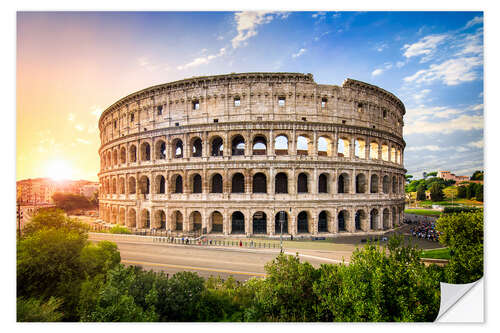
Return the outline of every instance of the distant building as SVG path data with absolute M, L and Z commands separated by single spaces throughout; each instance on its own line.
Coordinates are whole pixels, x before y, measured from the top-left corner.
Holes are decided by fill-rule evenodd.
M 53 204 L 52 195 L 57 192 L 66 193 L 82 194 L 86 196 L 82 191 L 86 193 L 89 191 L 95 191 L 95 187 L 98 187 L 98 183 L 85 180 L 71 181 L 55 181 L 49 178 L 37 178 L 33 179 L 29 179 L 17 181 L 17 201 L 27 204 Z M 83 187 L 88 185 L 92 186 L 87 189 L 83 189 Z
M 99 184 L 100 183 L 96 182 L 95 183 L 84 185 L 80 188 L 80 194 L 90 199 L 94 196 L 94 193 L 98 193 L 99 189 Z
M 470 177 L 468 176 L 457 176 L 449 171 L 438 171 L 437 176 L 437 177 L 441 178 L 445 180 L 453 180 L 457 183 L 465 182 L 466 181 L 470 181 Z

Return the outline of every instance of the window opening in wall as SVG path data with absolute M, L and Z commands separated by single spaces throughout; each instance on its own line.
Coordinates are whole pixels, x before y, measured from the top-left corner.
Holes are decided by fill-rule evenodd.
M 350 149 L 349 140 L 346 138 L 339 138 L 337 144 L 337 151 L 338 157 L 349 157 Z
M 135 117 L 134 113 L 130 114 L 130 121 L 133 122 Z
M 275 146 L 274 144 L 275 151 L 275 155 L 287 155 L 288 153 L 288 139 L 287 137 L 283 135 L 280 135 L 275 138 Z
M 342 124 L 346 124 L 346 120 L 342 120 Z
M 364 140 L 358 140 L 355 140 L 355 156 L 359 158 L 366 158 L 365 154 L 365 150 L 366 144 Z
M 321 102 L 321 106 L 322 108 L 326 108 L 327 102 L 327 98 L 322 98 Z
M 199 174 L 195 174 L 193 178 L 193 184 L 192 193 L 202 193 L 202 182 L 201 177 Z
M 285 97 L 279 97 L 278 100 L 278 104 L 280 107 L 284 107 L 285 105 Z
M 157 109 L 157 115 L 162 115 L 162 114 L 163 107 L 162 106 L 158 106 Z
M 234 100 L 234 105 L 235 107 L 239 107 L 241 103 L 240 98 L 241 97 L 235 97 Z
M 255 155 L 266 155 L 267 153 L 267 142 L 265 137 L 261 136 L 256 136 L 253 141 L 252 154 Z
M 263 234 L 267 233 L 267 217 L 265 213 L 260 211 L 261 212 L 256 212 L 253 217 L 253 226 L 252 224 L 254 234 Z
M 239 173 L 237 173 L 233 176 L 232 181 L 232 193 L 244 193 L 245 191 L 245 180 L 243 174 Z
M 286 212 L 284 211 L 279 211 L 275 216 L 275 234 L 281 234 L 281 230 L 284 234 L 288 234 L 288 216 Z M 283 224 L 281 221 L 283 217 Z
M 317 142 L 318 156 L 332 156 L 332 142 L 330 138 L 325 137 L 321 136 L 322 137 L 319 137 Z
M 117 122 L 118 121 L 114 120 L 114 127 L 116 130 L 117 126 Z
M 223 231 L 223 217 L 221 213 L 217 211 L 216 211 L 212 213 L 212 218 L 211 216 L 212 222 L 212 228 L 211 232 L 216 233 L 222 233 Z
M 318 222 L 318 232 L 326 232 L 328 231 L 327 228 L 328 215 L 326 211 L 322 211 L 319 215 Z
M 222 193 L 223 191 L 223 180 L 221 175 L 219 174 L 215 174 L 212 178 L 211 194 L 212 193 Z
M 307 233 L 309 232 L 308 223 L 308 217 L 307 212 L 303 211 L 299 213 L 297 220 L 297 232 L 300 233 Z
M 307 137 L 303 136 L 298 136 L 297 141 L 297 155 L 309 155 L 309 140 Z
M 202 155 L 202 142 L 200 138 L 198 138 L 193 142 L 192 151 L 192 156 L 195 157 L 201 157 Z
M 363 112 L 363 104 L 362 103 L 358 103 L 358 104 L 357 108 L 358 112 Z
M 307 121 L 306 117 L 302 117 L 302 121 Z
M 175 153 L 174 157 L 177 158 L 182 158 L 183 156 L 183 144 L 181 140 L 177 140 L 177 142 L 175 144 L 175 149 L 174 153 Z
M 378 186 L 379 180 L 377 175 L 375 174 L 371 176 L 370 189 L 370 193 L 378 193 Z
M 253 176 L 253 193 L 267 193 L 267 181 L 266 176 L 262 173 L 258 173 Z
M 346 231 L 346 225 L 345 221 L 346 217 L 345 215 L 345 211 L 340 211 L 338 215 L 338 231 Z
M 232 150 L 231 148 L 232 154 L 233 156 L 244 155 L 245 151 L 245 143 L 244 138 L 240 135 L 239 135 L 235 137 L 232 142 Z
M 199 110 L 200 105 L 199 100 L 194 100 L 192 103 L 192 109 L 195 110 Z
M 370 213 L 370 228 L 371 230 L 375 230 L 377 229 L 378 211 L 379 210 L 373 209 L 372 210 Z
M 234 212 L 231 217 L 231 233 L 236 234 L 241 234 L 245 232 L 245 227 L 244 216 L 241 212 L 237 211 L 239 212 Z
M 324 173 L 320 175 L 318 181 L 318 193 L 328 193 L 328 178 L 327 174 L 324 174 Z
M 257 117 L 257 121 L 262 121 L 262 117 L 258 116 L 260 117 Z
M 182 176 L 178 175 L 175 180 L 175 192 L 173 193 L 183 193 L 183 183 Z
M 217 137 L 212 140 L 211 149 L 211 156 L 223 156 L 223 142 L 222 138 L 218 137 Z
M 298 177 L 297 184 L 297 192 L 300 193 L 308 193 L 308 178 L 307 174 L 303 173 L 300 173 Z
M 286 174 L 281 172 L 282 173 L 278 173 L 275 178 L 275 193 L 288 193 L 288 178 Z
M 215 123 L 218 123 L 218 119 L 213 119 L 214 124 Z
M 386 119 L 387 117 L 387 110 L 384 109 L 383 112 L 383 118 Z
M 175 126 L 178 127 L 179 125 L 178 121 L 177 123 L 176 121 Z

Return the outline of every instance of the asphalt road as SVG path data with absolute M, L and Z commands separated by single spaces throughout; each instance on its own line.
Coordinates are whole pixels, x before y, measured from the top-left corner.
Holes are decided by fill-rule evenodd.
M 238 280 L 243 281 L 253 277 L 265 277 L 264 265 L 273 259 L 279 254 L 279 250 L 269 249 L 218 248 L 141 242 L 132 240 L 112 240 L 118 246 L 123 264 L 140 266 L 147 270 L 163 271 L 169 274 L 173 274 L 180 271 L 193 271 L 204 277 L 219 276 L 224 279 L 231 276 Z M 317 267 L 322 263 L 333 263 L 331 259 L 306 254 L 300 261 L 307 261 Z

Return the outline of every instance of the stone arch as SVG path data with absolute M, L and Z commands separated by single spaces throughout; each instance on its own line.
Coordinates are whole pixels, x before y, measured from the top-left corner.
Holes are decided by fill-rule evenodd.
M 289 147 L 289 141 L 288 137 L 284 134 L 280 134 L 275 137 L 274 142 L 274 149 L 275 155 L 288 155 Z
M 379 189 L 378 190 L 379 184 L 379 178 L 377 174 L 373 174 L 371 175 L 370 186 L 370 193 L 378 193 Z
M 366 193 L 367 186 L 366 185 L 366 175 L 363 173 L 359 173 L 356 177 L 356 193 Z
M 117 224 L 118 214 L 118 208 L 116 206 L 112 206 L 111 213 L 111 218 L 110 223 L 113 224 Z
M 147 142 L 143 142 L 140 147 L 142 149 L 140 150 L 141 156 L 141 161 L 150 161 L 151 159 L 151 148 L 149 143 Z
M 156 194 L 165 194 L 166 192 L 166 184 L 165 177 L 162 175 L 157 175 L 155 181 Z
M 129 194 L 135 194 L 136 192 L 136 181 L 135 177 L 131 176 L 128 179 L 128 184 Z
M 390 209 L 386 208 L 384 209 L 383 210 L 383 219 L 382 217 L 383 225 L 383 229 L 385 230 L 390 228 L 390 221 L 389 210 Z
M 198 211 L 192 211 L 190 215 L 189 219 L 190 227 L 191 230 L 191 226 L 193 231 L 201 231 L 202 227 L 202 217 L 200 212 Z
M 288 213 L 285 211 L 281 211 L 275 214 L 275 234 L 281 234 L 281 230 L 282 230 L 284 235 L 289 233 L 288 224 L 289 216 L 288 218 Z M 283 218 L 283 226 L 281 226 L 281 218 Z
M 125 207 L 120 207 L 119 209 L 119 213 L 118 224 L 123 225 L 127 224 L 126 223 L 125 218 L 126 220 L 126 211 Z
M 210 186 L 210 193 L 223 193 L 223 177 L 218 173 L 213 173 L 215 174 L 211 175 Z
M 329 193 L 329 175 L 326 173 L 321 173 L 318 178 L 318 193 Z
M 150 192 L 150 182 L 149 178 L 145 175 L 142 175 L 139 180 L 139 184 L 140 194 L 149 194 Z
M 141 228 L 151 229 L 150 213 L 148 209 L 144 208 L 141 212 Z
M 107 155 L 107 164 L 110 169 L 112 166 L 111 152 L 112 151 L 108 150 Z
M 252 155 L 267 155 L 267 139 L 265 135 L 263 135 L 259 134 L 254 137 L 252 145 Z
M 267 216 L 265 212 L 259 211 L 255 213 L 254 214 L 252 220 L 252 226 L 253 234 L 267 234 Z
M 123 177 L 119 177 L 118 183 L 119 193 L 120 194 L 125 194 L 125 178 Z
M 137 149 L 135 145 L 131 145 L 129 148 L 129 160 L 132 164 L 133 163 L 137 162 Z
M 211 227 L 210 232 L 213 233 L 222 233 L 223 231 L 223 218 L 222 214 L 218 211 L 215 211 L 211 213 L 210 219 Z
M 210 154 L 212 156 L 223 156 L 224 147 L 224 143 L 223 139 L 219 136 L 214 136 L 209 139 L 211 149 Z
M 166 148 L 166 142 L 162 139 L 160 139 L 156 141 L 155 146 L 155 151 L 156 155 L 155 158 L 158 159 L 166 159 L 166 153 L 167 155 Z
M 309 233 L 310 231 L 309 225 L 310 223 L 310 217 L 308 212 L 306 211 L 302 211 L 298 214 L 297 219 L 297 233 Z
M 252 192 L 255 193 L 267 193 L 267 178 L 265 174 L 261 172 L 259 172 L 253 175 L 252 188 Z
M 357 210 L 355 214 L 355 231 L 360 231 L 365 229 L 366 227 L 366 222 L 367 216 L 364 210 L 360 209 L 361 210 Z
M 338 177 L 338 189 L 337 193 L 341 194 L 348 193 L 349 193 L 349 174 L 345 173 L 341 173 Z
M 283 172 L 279 172 L 275 177 L 275 193 L 288 193 L 288 176 L 287 174 Z
M 238 134 L 233 137 L 231 141 L 231 155 L 234 156 L 244 155 L 245 153 L 245 140 L 243 136 Z
M 304 135 L 306 134 L 302 134 L 297 137 L 297 144 L 296 149 L 297 155 L 311 155 L 312 153 L 311 141 L 309 137 L 310 136 Z
M 330 137 L 325 135 L 320 135 L 317 141 L 317 146 L 318 156 L 329 156 L 327 157 L 333 156 L 333 141 Z
M 201 138 L 197 137 L 194 137 L 191 141 L 191 151 L 192 157 L 202 157 L 203 148 L 202 147 L 202 142 Z
M 241 234 L 245 233 L 245 219 L 244 214 L 239 211 L 236 211 L 232 213 L 231 218 L 231 233 L 234 234 Z
M 383 192 L 384 194 L 388 194 L 389 192 L 389 188 L 390 184 L 389 177 L 388 175 L 384 175 L 382 183 Z
M 181 139 L 177 138 L 172 141 L 172 145 L 173 151 L 172 150 L 173 156 L 171 157 L 176 158 L 183 158 L 183 142 Z
M 318 233 L 324 233 L 328 232 L 328 228 L 330 217 L 330 213 L 327 211 L 324 210 L 320 212 L 318 216 Z
M 337 144 L 337 153 L 338 157 L 349 157 L 350 155 L 350 143 L 348 138 L 343 136 L 339 138 Z
M 359 158 L 364 159 L 366 158 L 365 154 L 366 142 L 364 139 L 356 139 L 355 142 L 355 156 Z
M 305 172 L 300 172 L 297 179 L 297 193 L 308 193 L 309 191 L 308 180 L 309 178 L 307 173 Z
M 370 211 L 370 230 L 376 230 L 378 229 L 378 225 L 379 213 L 378 209 L 374 208 Z
M 348 230 L 349 212 L 348 211 L 344 209 L 339 212 L 337 217 L 338 229 L 339 232 L 345 231 L 349 231 Z
M 136 210 L 133 208 L 129 208 L 127 216 L 127 225 L 132 228 L 137 228 L 136 217 Z
M 382 160 L 387 161 L 389 160 L 389 148 L 387 144 L 388 143 L 383 143 L 381 147 L 382 153 Z
M 390 161 L 394 163 L 396 163 L 396 151 L 395 147 L 391 147 Z
M 177 175 L 173 175 L 172 180 L 172 193 L 176 194 L 183 193 L 183 179 L 181 175 L 179 174 L 175 174 Z
M 245 191 L 245 178 L 243 174 L 239 172 L 237 172 L 232 176 L 231 185 L 232 186 L 231 191 L 233 193 L 244 193 Z
M 197 173 L 196 173 L 191 176 L 191 181 L 192 185 L 191 189 L 192 193 L 202 193 L 202 180 L 201 176 Z
M 379 157 L 379 146 L 378 142 L 374 141 L 373 140 L 370 144 L 370 159 L 378 159 Z
M 126 162 L 126 149 L 125 147 L 121 147 L 120 150 L 120 162 L 121 164 L 125 164 Z
M 159 209 L 155 211 L 155 228 L 161 229 L 162 230 L 166 230 L 166 215 L 164 210 L 160 209 Z
M 183 214 L 178 210 L 176 210 L 172 213 L 173 229 L 176 231 L 183 231 Z

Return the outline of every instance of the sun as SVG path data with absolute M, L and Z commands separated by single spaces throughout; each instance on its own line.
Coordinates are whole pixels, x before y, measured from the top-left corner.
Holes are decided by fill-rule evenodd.
M 68 163 L 67 161 L 61 160 L 52 160 L 47 163 L 46 170 L 46 174 L 52 179 L 57 181 L 71 179 L 72 173 L 73 175 L 72 169 Z

